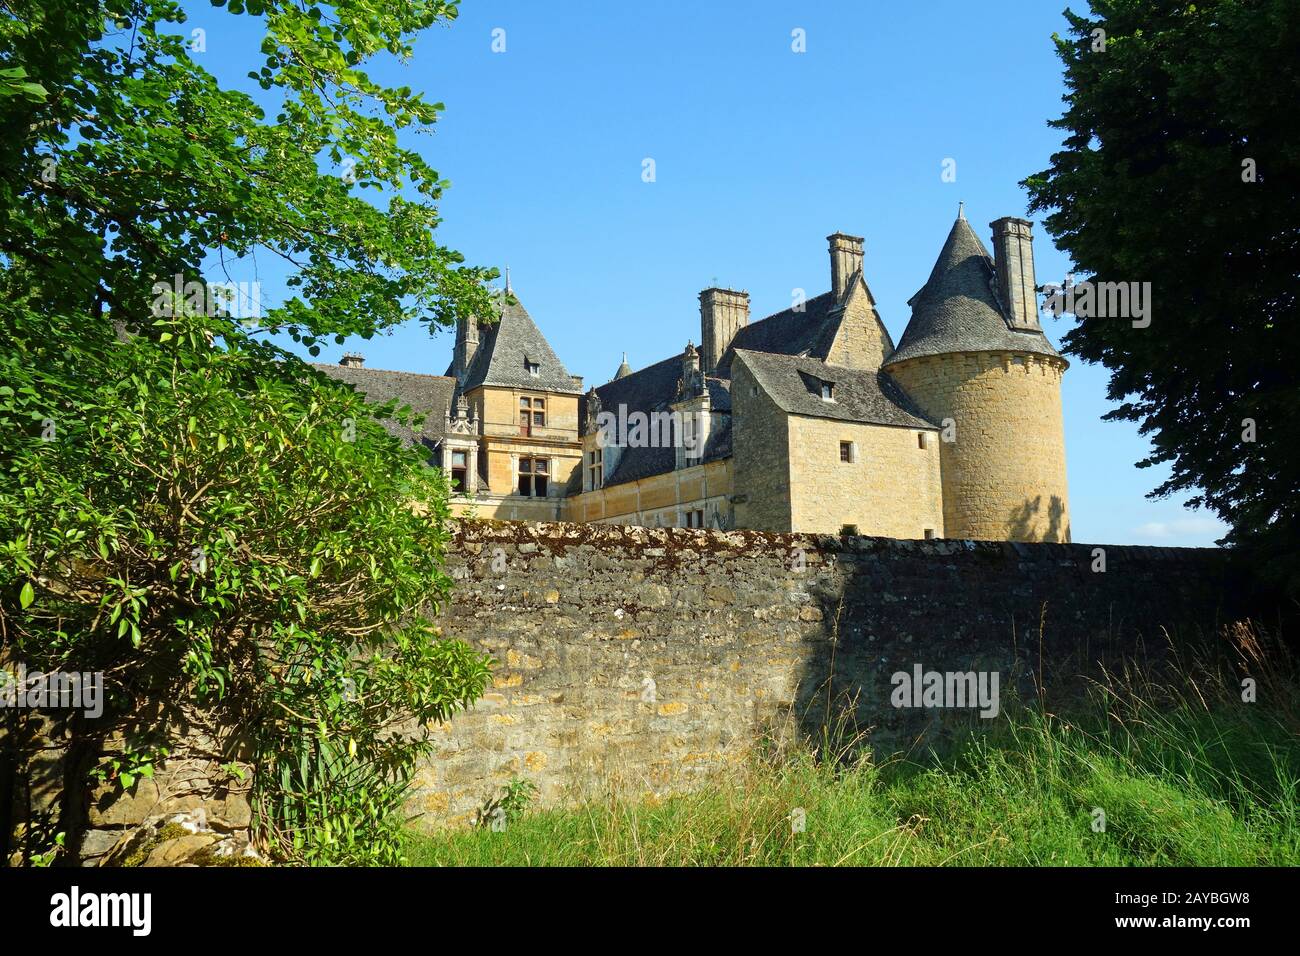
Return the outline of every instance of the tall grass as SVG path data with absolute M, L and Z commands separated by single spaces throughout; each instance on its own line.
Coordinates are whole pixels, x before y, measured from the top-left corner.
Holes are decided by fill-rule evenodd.
M 660 801 L 632 801 L 615 796 L 574 807 L 527 813 L 499 833 L 485 830 L 409 835 L 408 856 L 414 865 L 554 865 L 558 866 L 771 865 L 1183 865 L 1190 866 L 1297 865 L 1300 861 L 1300 746 L 1295 671 L 1280 644 L 1267 649 L 1254 628 L 1238 625 L 1227 644 L 1237 659 L 1225 661 L 1221 654 L 1176 661 L 1172 679 L 1159 681 L 1149 673 L 1105 674 L 1069 716 L 1015 704 L 991 731 L 967 736 L 938 753 L 877 759 L 862 739 L 841 740 L 828 731 L 821 742 L 784 750 L 757 750 L 745 763 L 714 778 L 706 789 Z M 1243 671 L 1257 681 L 1257 702 L 1243 703 L 1240 682 Z

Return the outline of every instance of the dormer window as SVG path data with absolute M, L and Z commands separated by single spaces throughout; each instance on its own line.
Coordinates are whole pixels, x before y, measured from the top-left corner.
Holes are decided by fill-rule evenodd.
M 525 359 L 525 369 L 530 376 L 535 378 L 540 376 L 540 364 Z
M 820 384 L 820 393 L 822 401 L 831 402 L 835 400 L 833 396 L 834 387 L 834 383 L 822 380 Z

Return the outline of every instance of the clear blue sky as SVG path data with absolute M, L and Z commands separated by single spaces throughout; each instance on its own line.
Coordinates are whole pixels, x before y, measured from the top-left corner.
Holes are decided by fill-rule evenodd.
M 448 107 L 434 134 L 409 140 L 452 185 L 441 205 L 440 241 L 463 252 L 471 263 L 511 268 L 513 288 L 571 372 L 596 385 L 611 378 L 624 350 L 636 369 L 699 341 L 698 292 L 714 283 L 750 291 L 752 320 L 788 307 L 796 286 L 815 296 L 831 285 L 825 236 L 838 230 L 866 237 L 866 275 L 886 325 L 897 342 L 910 316 L 906 302 L 924 283 L 962 201 L 986 246 L 993 218 L 1028 214 L 1020 180 L 1045 167 L 1060 138 L 1045 122 L 1061 113 L 1063 85 L 1050 34 L 1065 27 L 1059 4 L 1040 0 L 815 3 L 662 1 L 653 4 L 466 0 L 457 21 L 420 37 L 412 62 L 373 64 L 372 75 L 393 85 L 408 85 Z M 1071 519 L 1074 541 L 1209 546 L 1224 528 L 1209 515 L 1143 496 L 1164 478 L 1163 470 L 1134 468 L 1149 446 L 1130 424 L 1104 423 L 1106 371 L 1074 360 L 1063 385 Z M 207 29 L 206 66 L 228 85 L 255 92 L 245 73 L 259 65 L 260 22 L 191 1 L 188 27 Z M 368 366 L 441 374 L 448 364 L 452 336 L 410 326 L 387 336 L 330 347 L 319 360 L 334 361 L 347 349 L 363 352 Z M 1071 265 L 1035 221 L 1037 281 L 1061 280 Z M 259 273 L 267 299 L 281 294 L 273 271 Z M 1054 344 L 1072 320 L 1043 319 Z M 792 30 L 806 31 L 806 53 L 792 52 Z M 941 182 L 942 163 L 956 160 L 956 182 Z M 493 53 L 493 30 L 505 30 L 505 53 Z M 655 161 L 656 182 L 642 182 L 645 158 Z

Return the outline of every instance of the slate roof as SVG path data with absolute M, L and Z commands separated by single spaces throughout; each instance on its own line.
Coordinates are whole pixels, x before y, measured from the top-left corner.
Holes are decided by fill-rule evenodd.
M 581 391 L 517 297 L 513 303 L 507 301 L 502 293 L 496 292 L 495 302 L 502 311 L 499 323 L 480 325 L 480 339 L 478 348 L 467 372 L 463 390 L 468 391 L 481 385 L 488 385 L 545 390 L 579 395 Z M 528 372 L 525 362 L 537 363 L 540 373 L 535 377 Z M 446 375 L 452 375 L 453 368 L 449 364 Z
M 384 428 L 408 447 L 419 444 L 432 451 L 444 434 L 445 417 L 451 405 L 455 387 L 455 379 L 450 377 L 311 362 L 313 367 L 363 393 L 369 402 L 381 404 L 395 398 L 399 408 L 405 404 L 415 412 L 427 416 L 419 432 L 390 419 L 378 419 Z
M 781 409 L 788 413 L 803 416 L 910 428 L 933 429 L 939 427 L 927 419 L 906 394 L 886 373 L 831 365 L 814 358 L 740 350 L 735 354 L 752 372 L 759 383 Z M 833 383 L 833 401 L 822 400 L 820 385 L 824 380 Z
M 676 396 L 682 368 L 681 355 L 676 355 L 595 388 L 603 410 L 617 414 L 619 404 L 626 404 L 628 414 L 638 411 L 646 413 L 668 411 Z M 605 482 L 605 487 L 675 470 L 676 450 L 671 447 L 629 447 L 621 449 L 617 465 Z M 706 381 L 712 407 L 716 411 L 728 413 L 719 420 L 716 416 L 709 440 L 699 461 L 703 463 L 731 455 L 730 400 L 730 383 L 709 376 Z M 580 413 L 584 422 L 586 412 L 584 399 Z
M 702 463 L 731 455 L 732 445 L 731 408 L 731 362 L 739 350 L 754 355 L 807 356 L 808 367 L 825 367 L 820 360 L 828 354 L 838 328 L 841 312 L 833 292 L 829 291 L 804 301 L 802 312 L 791 307 L 744 326 L 737 333 L 719 361 L 715 376 L 705 377 L 713 411 L 722 413 L 701 459 Z M 676 355 L 596 388 L 603 408 L 612 410 L 626 402 L 629 412 L 665 410 L 674 399 L 681 374 L 681 355 Z M 921 418 L 913 422 L 908 411 L 899 412 L 899 408 L 912 409 L 912 405 L 898 406 L 884 393 L 908 401 L 891 379 L 884 385 L 849 386 L 862 396 L 859 403 L 847 406 L 861 416 L 852 420 L 905 424 L 914 427 L 933 427 Z M 674 449 L 625 448 L 615 469 L 606 480 L 606 486 L 669 472 L 676 466 Z M 585 407 L 580 411 L 585 422 Z
M 886 366 L 908 359 L 964 351 L 1020 351 L 1060 357 L 1041 331 L 1013 330 L 994 291 L 994 261 L 965 218 L 957 218 L 926 283 L 911 299 L 912 315 L 896 350 L 886 362 Z
M 719 376 L 730 378 L 731 359 L 738 348 L 757 352 L 795 354 L 808 353 L 822 358 L 828 353 L 838 324 L 837 304 L 833 293 L 829 291 L 804 302 L 804 311 L 800 312 L 790 308 L 741 327 L 719 361 L 717 372 Z

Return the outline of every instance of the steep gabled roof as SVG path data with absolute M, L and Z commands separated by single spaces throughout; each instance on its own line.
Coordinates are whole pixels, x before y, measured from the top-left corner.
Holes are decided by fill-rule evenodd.
M 797 355 L 805 352 L 824 358 L 831 345 L 837 325 L 838 305 L 831 291 L 804 301 L 802 312 L 792 308 L 771 315 L 742 327 L 736 334 L 718 364 L 717 374 L 721 377 L 730 377 L 731 360 L 737 348 L 759 352 Z
M 938 427 L 927 419 L 898 385 L 884 372 L 831 365 L 815 358 L 738 350 L 737 357 L 749 368 L 760 385 L 779 407 L 789 414 L 871 424 L 930 429 Z M 833 402 L 820 397 L 820 382 L 833 382 Z
M 995 266 L 992 258 L 965 218 L 957 218 L 925 285 L 911 298 L 912 315 L 896 350 L 886 362 L 886 366 L 913 358 L 957 352 L 1020 351 L 1060 357 L 1041 331 L 1023 331 L 1012 328 L 994 291 Z
M 582 392 L 516 296 L 515 302 L 508 302 L 503 293 L 495 293 L 496 304 L 502 310 L 499 323 L 481 325 L 479 346 L 467 372 L 463 390 L 468 391 L 481 385 L 512 387 L 578 394 Z M 538 365 L 538 376 L 531 375 L 527 369 L 528 362 Z M 446 375 L 452 375 L 453 368 L 449 365 Z
M 313 367 L 340 381 L 351 385 L 372 403 L 382 404 L 395 399 L 398 407 L 409 406 L 413 412 L 427 416 L 419 432 L 390 419 L 379 419 L 385 429 L 409 447 L 418 443 L 431 451 L 444 435 L 446 413 L 450 409 L 456 381 L 450 377 L 311 362 Z

